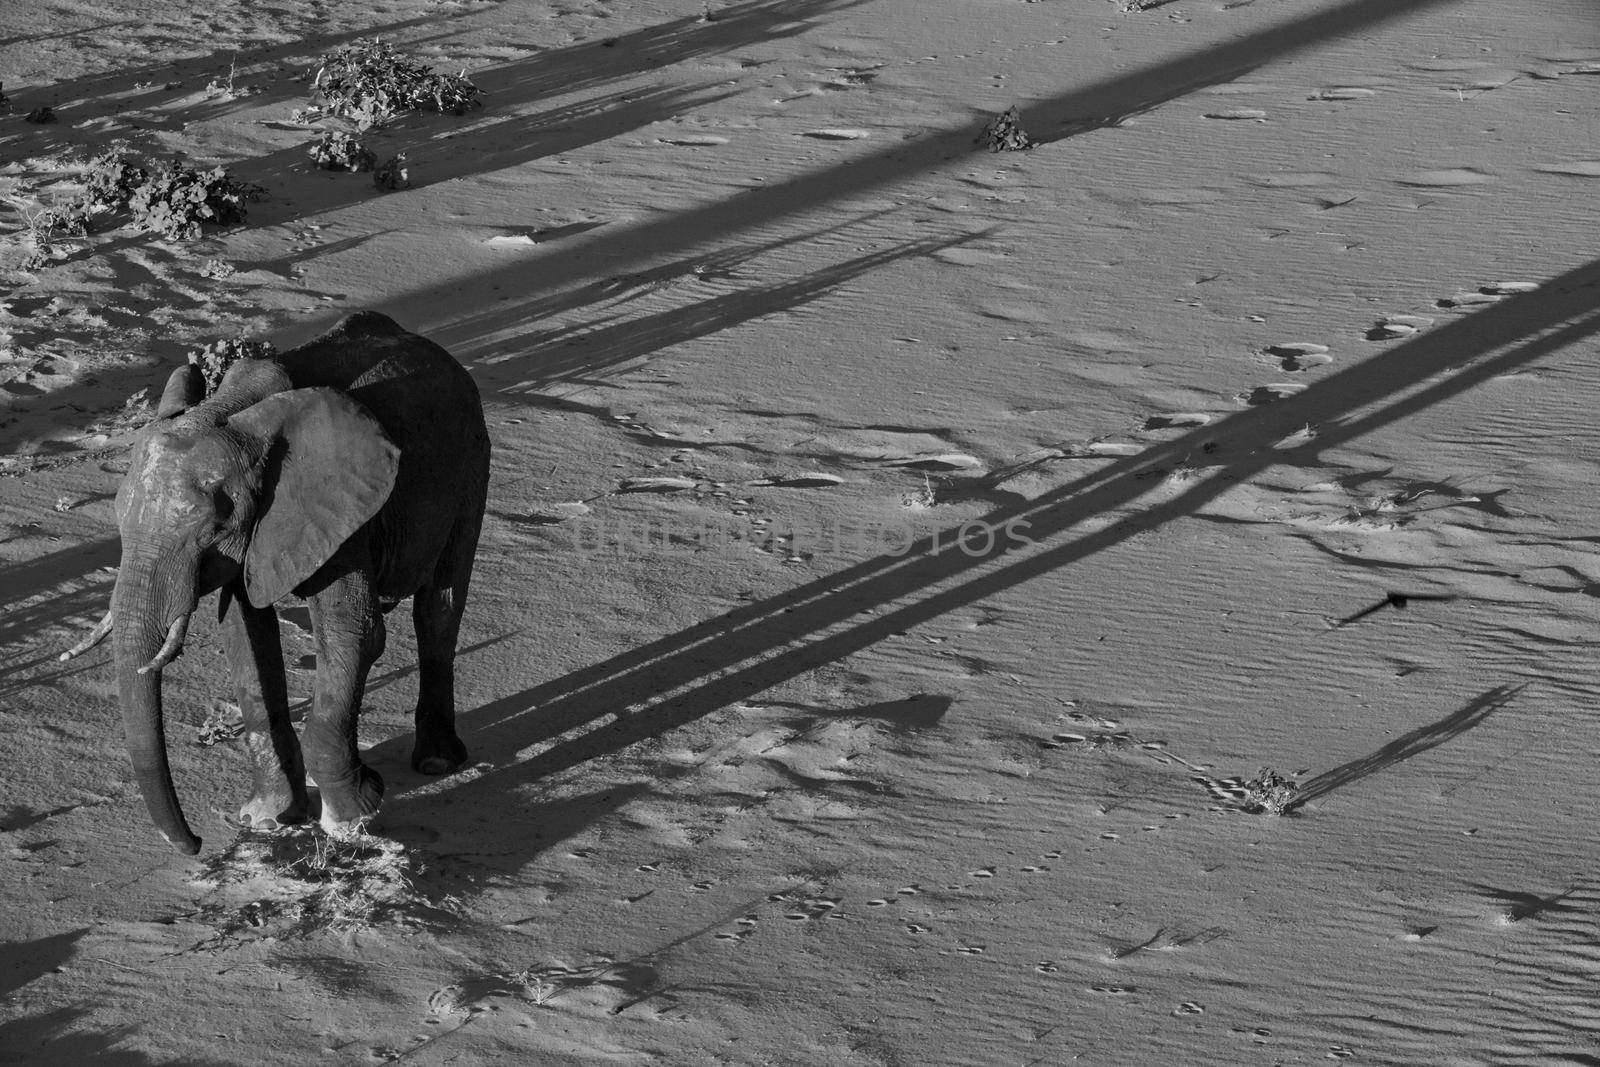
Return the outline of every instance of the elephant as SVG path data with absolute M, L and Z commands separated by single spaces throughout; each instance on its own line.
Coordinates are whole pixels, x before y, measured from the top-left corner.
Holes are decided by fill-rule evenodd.
M 478 390 L 467 370 L 444 349 L 373 310 L 347 316 L 328 332 L 288 352 L 236 362 L 209 396 L 201 368 L 189 363 L 170 374 L 152 423 L 140 431 L 115 503 L 122 551 L 109 611 L 87 638 L 61 657 L 79 654 L 111 632 L 123 725 L 133 770 L 155 826 L 179 852 L 194 855 L 202 844 L 185 820 L 170 773 L 163 722 L 161 673 L 178 657 L 200 598 L 214 592 L 254 785 L 238 816 L 243 825 L 270 830 L 310 819 L 309 781 L 321 794 L 320 824 L 329 834 L 351 834 L 377 813 L 384 789 L 382 777 L 359 758 L 356 729 L 367 674 L 386 646 L 384 614 L 409 596 L 420 663 L 411 767 L 424 774 L 453 774 L 469 759 L 455 726 L 454 657 L 487 496 L 491 447 Z M 312 704 L 298 739 L 290 720 L 276 604 L 303 597 L 311 618 L 317 659 Z

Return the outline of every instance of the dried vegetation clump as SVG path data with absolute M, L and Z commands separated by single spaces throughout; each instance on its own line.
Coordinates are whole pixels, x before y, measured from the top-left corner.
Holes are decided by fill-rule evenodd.
M 21 266 L 32 271 L 66 256 L 63 243 L 109 227 L 124 218 L 138 231 L 158 234 L 163 239 L 188 241 L 200 237 L 205 225 L 224 226 L 242 223 L 246 217 L 245 202 L 261 199 L 265 192 L 261 187 L 237 180 L 220 166 L 198 170 L 176 159 L 147 164 L 119 144 L 78 164 L 77 192 L 25 216 L 27 253 Z
M 385 191 L 396 191 L 410 187 L 409 173 L 404 152 L 397 154 L 376 167 L 373 177 L 375 186 Z
M 1262 768 L 1256 777 L 1243 785 L 1243 795 L 1240 802 L 1244 811 L 1254 814 L 1285 815 L 1294 807 L 1299 785 L 1296 780 L 1281 775 L 1269 768 Z
M 359 138 L 343 131 L 329 130 L 310 146 L 309 154 L 317 169 L 362 172 L 373 170 L 376 164 L 376 154 Z
M 1017 151 L 1031 149 L 1036 143 L 1021 129 L 1019 111 L 1013 106 L 990 121 L 984 128 L 977 139 L 977 143 L 995 152 L 1004 151 Z
M 226 226 L 243 222 L 246 217 L 245 201 L 259 200 L 265 192 L 261 187 L 238 181 L 220 166 L 204 170 L 191 168 L 178 161 L 169 161 L 159 166 L 134 192 L 128 203 L 134 226 L 142 232 L 152 232 L 170 240 L 194 240 L 200 236 L 204 224 Z
M 331 116 L 351 122 L 359 131 L 381 126 L 407 111 L 429 110 L 459 115 L 480 104 L 481 90 L 466 77 L 464 69 L 457 75 L 440 74 L 379 38 L 361 38 L 326 55 L 313 80 L 312 106 L 294 113 L 303 122 Z
M 192 917 L 214 928 L 215 934 L 193 946 L 197 949 L 220 948 L 258 938 L 289 939 L 310 937 L 323 932 L 345 933 L 386 924 L 413 925 L 450 916 L 457 903 L 448 897 L 432 900 L 415 883 L 423 869 L 399 842 L 366 834 L 332 837 L 313 827 L 296 827 L 265 833 L 245 829 L 231 846 L 206 860 L 197 882 L 220 898 L 206 903 Z
M 242 359 L 268 359 L 276 355 L 276 348 L 270 343 L 250 340 L 240 337 L 220 339 L 189 352 L 187 358 L 188 362 L 199 367 L 204 375 L 207 395 L 214 393 L 229 368 Z

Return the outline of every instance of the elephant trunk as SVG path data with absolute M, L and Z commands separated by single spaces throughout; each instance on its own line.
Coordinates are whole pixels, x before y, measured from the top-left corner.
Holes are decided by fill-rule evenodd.
M 151 609 L 150 599 L 125 564 L 113 596 L 115 661 L 126 742 L 137 782 L 156 827 L 178 851 L 191 855 L 198 852 L 202 843 L 188 825 L 178 801 L 167 758 L 161 687 L 161 669 L 177 655 L 193 606 L 183 605 L 171 622 L 165 622 L 161 614 Z

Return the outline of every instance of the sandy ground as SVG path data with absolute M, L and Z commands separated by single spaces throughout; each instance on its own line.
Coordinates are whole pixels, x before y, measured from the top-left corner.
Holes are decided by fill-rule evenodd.
M 1110 0 L 561 0 L 215 3 L 206 15 L 150 0 L 52 0 L 0 7 L 0 225 L 7 237 L 0 316 L 0 1062 L 35 1064 L 519 1063 L 554 1064 L 1579 1064 L 1600 1062 L 1596 604 L 1600 591 L 1599 23 L 1586 0 L 1184 0 L 1132 11 Z M 223 819 L 245 797 L 244 753 L 227 738 L 220 646 L 204 620 L 167 678 L 170 740 L 180 794 L 208 846 L 195 860 L 173 854 L 149 826 L 124 754 L 108 651 L 55 660 L 104 609 L 119 551 L 111 504 L 139 403 L 194 346 L 242 331 L 285 347 L 366 306 L 446 344 L 480 383 L 496 448 L 489 512 L 457 668 L 468 772 L 426 781 L 406 766 L 415 678 L 410 626 L 399 620 L 369 688 L 362 743 L 390 786 L 378 844 L 320 867 L 313 835 L 237 839 Z M 18 231 L 84 152 L 115 140 L 225 166 L 270 191 L 243 226 L 183 246 L 113 230 L 36 272 L 19 270 Z M 373 136 L 381 155 L 406 151 L 415 189 L 385 195 L 364 176 L 311 171 L 294 110 L 318 55 L 373 33 L 488 90 L 481 112 L 410 117 Z M 303 697 L 314 666 L 303 609 L 283 613 L 293 692 Z M 1012 104 L 1036 148 L 990 154 L 973 138 Z M 1296 783 L 1286 815 L 1250 810 L 1264 768 Z M 22 121 L 40 103 L 57 108 L 55 126 Z

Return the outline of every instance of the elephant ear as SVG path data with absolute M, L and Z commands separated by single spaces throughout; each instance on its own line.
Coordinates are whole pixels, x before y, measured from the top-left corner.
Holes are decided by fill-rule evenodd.
M 270 395 L 230 417 L 229 426 L 267 444 L 256 522 L 245 556 L 244 578 L 249 601 L 258 608 L 275 603 L 309 578 L 338 548 L 379 511 L 393 489 L 399 462 L 399 450 L 368 411 L 338 390 L 318 387 L 291 390 Z

